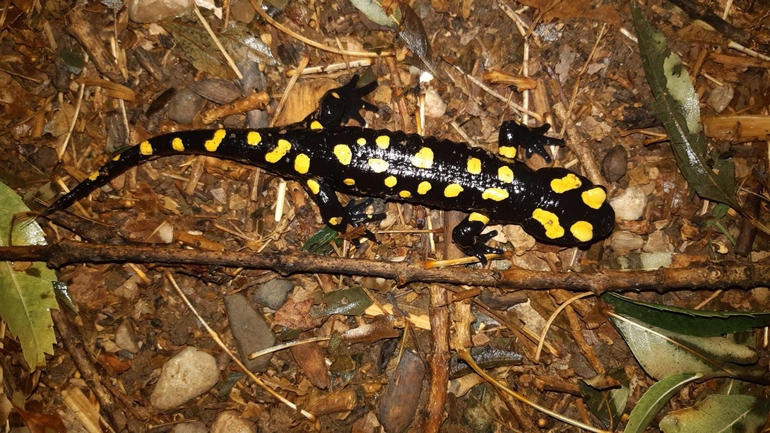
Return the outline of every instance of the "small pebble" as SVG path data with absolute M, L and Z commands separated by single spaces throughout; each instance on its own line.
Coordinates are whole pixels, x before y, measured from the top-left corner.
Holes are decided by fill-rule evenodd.
M 134 354 L 138 353 L 141 347 L 135 336 L 133 328 L 129 320 L 124 320 L 117 329 L 115 335 L 115 342 L 118 347 Z
M 429 118 L 438 118 L 443 117 L 446 112 L 447 105 L 441 98 L 439 94 L 433 89 L 428 89 L 425 93 L 425 116 Z
M 618 219 L 626 221 L 635 221 L 642 217 L 647 204 L 647 196 L 643 190 L 637 186 L 632 186 L 628 188 L 620 195 L 612 199 L 610 203 L 615 212 Z
M 648 239 L 643 248 L 644 252 L 656 253 L 663 252 L 674 252 L 674 246 L 670 242 L 668 235 L 661 231 L 655 231 L 648 236 Z
M 156 408 L 162 410 L 175 408 L 211 389 L 217 383 L 219 376 L 219 371 L 214 357 L 193 347 L 187 347 L 164 364 L 161 375 L 150 397 L 150 403 Z
M 254 20 L 256 13 L 254 9 L 249 2 L 241 1 L 231 6 L 231 13 L 232 17 L 236 20 L 247 24 Z
M 627 169 L 628 155 L 626 149 L 621 145 L 617 145 L 610 150 L 605 157 L 602 163 L 602 173 L 606 180 L 612 183 L 616 182 L 622 178 L 626 173 Z
M 206 426 L 202 422 L 198 421 L 194 421 L 192 422 L 186 422 L 176 425 L 172 428 L 171 433 L 208 433 Z
M 627 231 L 615 231 L 610 238 L 610 244 L 613 250 L 621 254 L 631 251 L 638 250 L 644 246 L 644 239 L 640 236 Z
M 180 124 L 188 125 L 192 123 L 195 117 L 199 112 L 203 105 L 204 99 L 192 90 L 186 88 L 178 91 L 172 98 L 168 105 L 168 115 L 169 119 Z
M 716 113 L 721 113 L 731 102 L 734 96 L 734 90 L 733 86 L 729 84 L 717 87 L 712 90 L 706 102 Z
M 236 411 L 224 411 L 217 416 L 211 427 L 211 433 L 255 433 L 258 432 L 254 423 L 243 418 Z
M 237 85 L 231 81 L 215 78 L 200 80 L 189 87 L 199 95 L 204 98 L 218 104 L 227 104 L 241 97 L 241 92 Z M 249 4 L 249 8 L 253 11 L 253 9 Z
M 294 285 L 293 281 L 277 278 L 259 285 L 255 290 L 252 297 L 253 301 L 260 305 L 264 306 L 277 311 L 285 303 L 289 293 L 292 289 Z
M 267 354 L 254 359 L 249 359 L 248 356 L 252 353 L 271 347 L 275 344 L 276 338 L 263 316 L 252 307 L 245 295 L 238 293 L 225 296 L 224 301 L 231 330 L 236 341 L 240 359 L 251 372 L 264 372 L 270 363 L 273 354 Z
M 133 22 L 140 23 L 151 23 L 156 22 L 183 14 L 192 9 L 192 2 L 189 0 L 132 0 L 128 7 L 129 17 Z

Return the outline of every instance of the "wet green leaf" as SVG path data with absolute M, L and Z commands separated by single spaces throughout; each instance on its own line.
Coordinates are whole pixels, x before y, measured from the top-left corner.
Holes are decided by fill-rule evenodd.
M 655 326 L 682 334 L 704 337 L 710 337 L 747 331 L 753 328 L 770 326 L 770 313 L 756 312 L 722 312 L 695 310 L 648 303 L 633 300 L 614 293 L 607 292 L 601 296 L 602 300 L 613 306 L 616 313 L 635 318 Z
M 702 373 L 681 373 L 666 377 L 652 385 L 639 400 L 632 410 L 623 433 L 643 433 L 663 406 L 686 385 L 703 377 Z
M 56 341 L 49 309 L 58 309 L 52 284 L 57 278 L 54 272 L 41 262 L 31 263 L 22 270 L 17 270 L 12 262 L 0 262 L 0 318 L 6 322 L 10 330 L 19 340 L 25 360 L 31 368 L 45 366 L 45 353 L 53 354 L 53 345 Z M 18 195 L 4 184 L 0 184 L 0 246 L 9 246 L 9 233 L 14 214 L 30 211 Z M 12 241 L 14 245 L 45 245 L 44 233 L 34 220 L 18 221 L 13 227 Z
M 690 408 L 670 412 L 661 420 L 660 425 L 661 430 L 666 433 L 699 433 L 708 432 L 731 433 L 741 433 L 758 432 L 766 422 L 770 408 L 770 401 L 746 395 L 709 395 L 702 401 Z

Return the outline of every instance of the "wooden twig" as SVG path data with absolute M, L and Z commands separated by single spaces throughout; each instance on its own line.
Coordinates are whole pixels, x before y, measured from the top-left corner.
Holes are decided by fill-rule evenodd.
M 98 401 L 103 413 L 109 421 L 111 429 L 115 431 L 122 431 L 127 428 L 128 418 L 125 412 L 102 382 L 100 373 L 83 342 L 83 338 L 79 336 L 65 315 L 61 310 L 52 310 L 51 314 L 56 328 L 60 335 L 60 339 L 71 356 L 82 378 L 86 382 Z
M 424 269 L 422 263 L 396 263 L 355 258 L 351 259 L 327 257 L 303 253 L 267 253 L 200 251 L 153 245 L 143 246 L 126 245 L 114 246 L 65 241 L 51 246 L 0 247 L 0 261 L 43 261 L 56 268 L 75 263 L 147 263 L 159 265 L 206 265 L 253 269 L 269 269 L 284 275 L 300 273 L 322 273 L 338 275 L 356 275 L 389 278 L 403 284 L 414 282 L 434 282 L 458 285 L 474 285 L 512 289 L 549 289 L 557 287 L 574 291 L 591 291 L 598 295 L 605 292 L 646 291 L 666 292 L 685 289 L 689 290 L 744 289 L 770 285 L 770 264 L 708 262 L 699 266 L 693 265 L 684 269 L 662 269 L 651 271 L 627 271 L 601 270 L 594 272 L 551 272 L 514 269 L 503 271 L 481 270 L 462 268 Z

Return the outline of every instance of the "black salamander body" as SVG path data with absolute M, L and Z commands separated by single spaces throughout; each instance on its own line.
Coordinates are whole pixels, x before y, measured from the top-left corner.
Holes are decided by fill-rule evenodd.
M 517 144 L 528 146 L 527 153 L 538 152 L 547 157 L 543 145 L 555 143 L 541 134 L 548 128 L 529 129 L 512 122 L 504 122 L 500 132 L 499 155 L 459 143 L 395 131 L 339 126 L 351 118 L 363 123 L 359 110 L 376 108 L 361 100 L 362 96 L 372 91 L 376 83 L 356 89 L 357 76 L 347 85 L 330 91 L 322 98 L 319 110 L 300 123 L 281 128 L 196 130 L 166 134 L 152 138 L 123 152 L 45 210 L 44 216 L 67 207 L 130 168 L 157 157 L 184 154 L 200 154 L 229 159 L 262 168 L 286 178 L 299 180 L 319 207 L 323 220 L 340 233 L 368 219 L 353 204 L 343 208 L 335 192 L 417 203 L 432 207 L 467 211 L 471 214 L 453 231 L 452 238 L 465 253 L 483 259 L 483 255 L 501 252 L 485 244 L 495 233 L 480 234 L 489 222 L 518 224 L 539 240 L 562 245 L 586 244 L 605 236 L 614 228 L 614 213 L 606 200 L 606 191 L 583 177 L 563 168 L 545 168 L 535 172 L 514 159 Z

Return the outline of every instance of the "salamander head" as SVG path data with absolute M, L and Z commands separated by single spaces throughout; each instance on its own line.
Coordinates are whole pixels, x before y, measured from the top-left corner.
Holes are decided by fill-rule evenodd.
M 524 220 L 522 226 L 529 233 L 543 242 L 564 245 L 587 245 L 607 236 L 611 233 L 614 227 L 615 214 L 607 199 L 607 193 L 603 187 L 594 185 L 586 178 L 562 168 L 546 168 L 535 172 L 543 183 L 542 190 L 546 192 L 538 204 Z

